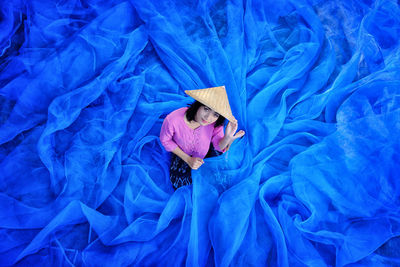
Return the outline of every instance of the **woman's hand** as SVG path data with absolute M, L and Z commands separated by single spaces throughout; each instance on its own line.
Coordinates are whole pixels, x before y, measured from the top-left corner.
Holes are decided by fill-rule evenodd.
M 243 136 L 244 136 L 245 132 L 242 130 L 236 132 L 238 128 L 238 124 L 236 123 L 229 122 L 225 130 L 224 138 L 220 141 L 219 145 L 220 149 L 227 151 L 232 143 L 237 139 Z
M 179 157 L 185 162 L 188 164 L 191 169 L 197 169 L 204 163 L 203 159 L 195 157 L 191 157 L 191 156 L 187 154 L 179 148 L 179 146 L 172 151 L 172 152 Z
M 196 170 L 197 169 L 204 163 L 203 159 L 196 157 L 189 157 L 187 161 L 187 163 L 190 167 L 191 168 Z
M 232 142 L 236 139 L 241 137 L 244 136 L 245 132 L 242 130 L 236 132 L 238 128 L 238 124 L 236 123 L 229 122 L 225 130 L 225 136 L 230 139 L 231 139 Z

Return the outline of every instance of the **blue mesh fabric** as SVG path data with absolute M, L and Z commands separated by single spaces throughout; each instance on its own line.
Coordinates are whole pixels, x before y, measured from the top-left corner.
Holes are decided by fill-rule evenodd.
M 200 0 L 133 0 L 129 1 L 65 0 L 2 1 L 0 8 L 0 266 L 400 266 L 400 208 L 400 10 L 398 0 L 337 0 L 333 1 L 301 0 Z M 235 142 L 224 156 L 208 159 L 193 175 L 193 184 L 174 191 L 169 180 L 170 155 L 162 148 L 158 137 L 163 119 L 170 112 L 191 102 L 184 90 L 211 87 L 225 84 L 233 113 L 247 134 Z

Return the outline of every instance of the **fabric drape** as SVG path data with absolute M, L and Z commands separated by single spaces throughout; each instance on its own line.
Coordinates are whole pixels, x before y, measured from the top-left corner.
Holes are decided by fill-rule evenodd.
M 0 266 L 395 266 L 400 264 L 399 244 L 400 222 L 400 75 L 399 66 L 400 12 L 398 0 L 328 0 L 228 0 L 175 1 L 165 0 L 98 1 L 92 0 L 14 0 L 0 3 Z M 219 157 L 206 159 L 202 167 L 192 173 L 194 184 L 174 191 L 169 180 L 169 157 L 159 141 L 161 124 L 166 114 L 193 101 L 183 91 L 225 85 L 233 113 L 246 135 L 234 143 L 228 152 Z

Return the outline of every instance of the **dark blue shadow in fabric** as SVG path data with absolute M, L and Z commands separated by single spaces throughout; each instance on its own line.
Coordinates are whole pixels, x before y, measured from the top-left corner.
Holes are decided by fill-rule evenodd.
M 398 1 L 236 0 L 173 1 L 161 0 L 104 1 L 86 0 L 2 1 L 0 8 L 0 266 L 400 266 L 400 220 L 400 9 Z M 158 137 L 163 119 L 169 112 L 192 102 L 183 90 L 211 87 L 225 84 L 233 112 L 246 135 L 234 143 L 225 155 L 207 159 L 200 169 L 193 172 L 193 184 L 174 191 L 169 180 L 169 155 L 162 147 Z

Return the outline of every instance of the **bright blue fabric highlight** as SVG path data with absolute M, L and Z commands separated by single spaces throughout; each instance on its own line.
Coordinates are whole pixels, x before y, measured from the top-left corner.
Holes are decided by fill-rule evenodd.
M 0 266 L 336 266 L 392 266 L 400 264 L 400 153 L 400 49 L 400 10 L 398 1 L 383 0 L 371 1 L 254 0 L 238 1 L 181 1 L 153 0 L 135 1 L 21 0 L 2 2 L 0 10 Z M 174 191 L 169 181 L 169 155 L 162 147 L 158 137 L 162 122 L 168 113 L 191 102 L 184 90 L 217 86 L 226 85 L 232 109 L 246 135 L 235 143 L 224 156 L 204 160 L 205 164 L 193 174 L 193 185 Z

